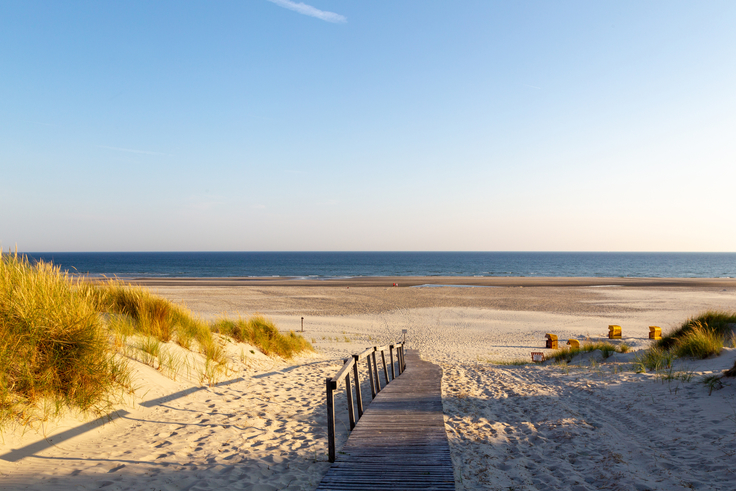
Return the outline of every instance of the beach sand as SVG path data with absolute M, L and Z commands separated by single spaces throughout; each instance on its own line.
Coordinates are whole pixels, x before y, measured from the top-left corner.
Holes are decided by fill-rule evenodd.
M 457 489 L 735 489 L 736 481 L 732 463 L 736 455 L 736 383 L 712 392 L 698 380 L 732 366 L 736 350 L 725 350 L 721 357 L 679 367 L 680 377 L 634 373 L 630 361 L 561 368 L 553 365 L 508 366 L 491 364 L 500 360 L 528 359 L 530 351 L 543 351 L 545 332 L 554 332 L 562 340 L 605 336 L 609 323 L 622 325 L 625 341 L 637 350 L 648 346 L 648 325 L 660 325 L 665 332 L 703 309 L 736 309 L 736 282 L 729 280 L 700 281 L 607 279 L 533 282 L 528 280 L 478 287 L 403 287 L 402 278 L 335 284 L 326 282 L 262 284 L 203 281 L 162 282 L 148 285 L 162 296 L 183 303 L 203 318 L 264 313 L 283 330 L 299 330 L 304 316 L 304 337 L 315 345 L 317 352 L 288 362 L 268 359 L 248 346 L 231 343 L 232 369 L 215 387 L 201 387 L 194 375 L 179 374 L 176 381 L 149 367 L 135 363 L 137 390 L 134 400 L 118 407 L 111 423 L 90 422 L 70 416 L 42 427 L 51 444 L 36 430 L 5 432 L 0 450 L 0 489 L 37 489 L 314 489 L 328 468 L 323 380 L 339 371 L 342 358 L 370 346 L 400 339 L 406 328 L 408 346 L 443 367 L 443 396 L 447 427 L 455 468 Z M 336 399 L 339 446 L 348 436 L 344 394 Z M 419 279 L 411 284 L 450 283 L 448 279 Z

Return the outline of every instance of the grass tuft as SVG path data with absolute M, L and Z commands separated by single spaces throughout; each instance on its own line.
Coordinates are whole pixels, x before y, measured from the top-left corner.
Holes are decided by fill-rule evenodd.
M 715 330 L 711 330 L 696 322 L 684 335 L 677 340 L 673 347 L 676 356 L 681 357 L 690 357 L 702 359 L 721 354 L 724 344 L 724 340 L 722 335 Z
M 667 334 L 651 348 L 640 355 L 637 362 L 641 371 L 648 370 L 660 371 L 666 369 L 671 369 L 672 363 L 676 357 L 688 357 L 703 359 L 720 354 L 725 344 L 729 343 L 733 345 L 736 340 L 736 312 L 716 311 L 706 311 L 697 316 L 688 318 L 680 327 Z M 736 370 L 736 366 L 731 370 Z
M 694 330 L 701 330 L 713 332 L 725 340 L 733 335 L 736 324 L 736 312 L 731 312 L 716 310 L 711 311 L 706 311 L 694 317 L 689 318 L 677 329 L 665 335 L 662 339 L 657 342 L 656 346 L 663 349 L 672 349 L 685 337 Z
M 658 371 L 671 368 L 674 360 L 674 354 L 668 350 L 656 347 L 644 351 L 639 354 L 636 362 L 639 368 L 638 371 L 643 372 L 647 370 L 653 370 Z
M 557 362 L 570 362 L 577 354 L 599 350 L 603 353 L 604 359 L 610 357 L 614 352 L 624 353 L 628 352 L 630 349 L 628 345 L 624 344 L 615 345 L 607 342 L 584 342 L 578 347 L 565 347 L 555 351 L 545 358 L 549 359 L 553 359 Z
M 288 360 L 298 353 L 309 351 L 314 351 L 312 346 L 301 336 L 291 331 L 285 335 L 281 334 L 272 321 L 261 315 L 256 315 L 248 319 L 240 318 L 236 320 L 222 319 L 216 322 L 212 327 L 213 331 L 229 336 L 237 341 L 251 344 L 258 347 L 265 354 L 270 356 L 275 355 Z

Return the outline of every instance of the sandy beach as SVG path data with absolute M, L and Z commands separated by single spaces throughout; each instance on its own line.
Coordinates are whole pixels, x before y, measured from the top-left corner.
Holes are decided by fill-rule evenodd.
M 545 333 L 581 340 L 605 336 L 609 323 L 622 325 L 624 341 L 636 350 L 649 347 L 648 326 L 659 325 L 665 332 L 705 309 L 736 310 L 736 280 L 525 278 L 439 278 L 435 277 L 321 281 L 249 280 L 141 280 L 158 294 L 185 305 L 205 319 L 262 313 L 273 319 L 281 330 L 299 331 L 304 316 L 304 337 L 315 345 L 316 353 L 288 361 L 269 359 L 247 345 L 228 344 L 232 367 L 214 387 L 201 386 L 193 374 L 180 373 L 175 380 L 143 364 L 135 364 L 137 392 L 101 422 L 70 416 L 36 429 L 6 431 L 0 449 L 0 489 L 189 489 L 312 490 L 327 470 L 326 421 L 323 390 L 325 377 L 336 374 L 345 355 L 400 338 L 406 328 L 408 346 L 443 368 L 443 403 L 458 489 L 735 489 L 736 479 L 732 464 L 736 449 L 736 383 L 710 392 L 701 379 L 733 366 L 736 349 L 726 349 L 719 358 L 680 364 L 671 374 L 635 373 L 630 358 L 564 367 L 552 365 L 499 365 L 494 362 L 528 359 L 531 351 L 543 351 Z M 338 446 L 347 438 L 346 410 L 338 410 Z M 343 409 L 344 397 L 335 403 Z

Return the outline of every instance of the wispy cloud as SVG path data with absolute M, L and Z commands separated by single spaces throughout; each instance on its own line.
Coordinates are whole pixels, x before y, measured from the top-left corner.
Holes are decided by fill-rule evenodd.
M 317 18 L 328 22 L 337 23 L 344 23 L 348 21 L 345 16 L 332 12 L 320 10 L 314 7 L 301 2 L 297 3 L 289 0 L 267 0 L 279 6 L 295 11 L 299 13 Z
M 169 154 L 158 152 L 130 149 L 115 147 L 105 146 L 99 145 L 96 147 L 100 148 L 118 151 L 131 153 L 148 155 L 152 155 L 171 156 Z
M 539 87 L 527 84 L 523 84 L 524 86 L 535 89 L 541 90 L 541 87 Z

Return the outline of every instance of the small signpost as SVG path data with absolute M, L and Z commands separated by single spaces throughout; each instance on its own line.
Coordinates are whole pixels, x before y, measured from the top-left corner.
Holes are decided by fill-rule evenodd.
M 304 332 L 304 317 L 301 317 L 301 332 Z
M 403 338 L 403 342 L 406 343 L 406 335 L 408 331 L 407 329 L 402 329 Z
M 533 362 L 540 363 L 544 361 L 544 353 L 540 352 L 531 352 L 531 357 Z

